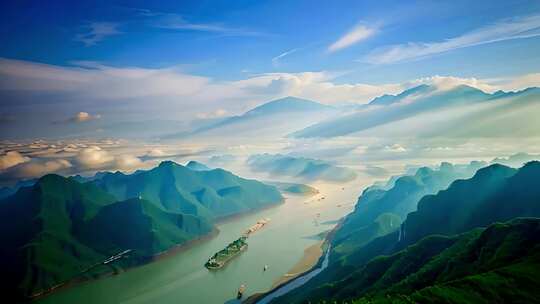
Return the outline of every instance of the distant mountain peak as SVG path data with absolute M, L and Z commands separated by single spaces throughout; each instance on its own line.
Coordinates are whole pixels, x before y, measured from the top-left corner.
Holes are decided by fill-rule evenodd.
M 207 171 L 211 170 L 211 168 L 202 163 L 192 160 L 191 160 L 184 166 L 192 170 L 197 171 Z
M 405 90 L 400 93 L 395 95 L 385 94 L 381 96 L 374 98 L 368 105 L 389 105 L 400 101 L 404 98 L 416 94 L 421 94 L 431 92 L 437 89 L 433 86 L 425 84 L 422 84 Z
M 305 111 L 325 110 L 332 109 L 333 107 L 309 100 L 291 96 L 286 97 L 270 101 L 258 106 L 247 112 L 243 115 L 251 115 L 268 114 L 282 112 Z
M 173 161 L 169 160 L 167 160 L 160 162 L 160 163 L 158 167 L 161 167 L 166 168 L 164 167 L 178 166 L 179 164 Z

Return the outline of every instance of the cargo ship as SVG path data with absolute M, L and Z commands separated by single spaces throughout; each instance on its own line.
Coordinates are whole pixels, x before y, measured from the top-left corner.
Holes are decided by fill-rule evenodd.
M 266 219 L 262 219 L 258 220 L 256 224 L 250 227 L 245 231 L 244 235 L 247 236 L 248 236 L 253 233 L 262 228 L 267 224 L 268 224 L 270 220 L 269 218 L 264 218 Z
M 205 263 L 205 267 L 210 270 L 214 270 L 222 268 L 228 262 L 233 258 L 242 252 L 247 249 L 248 245 L 246 239 L 247 241 L 247 236 L 243 236 L 238 239 L 234 241 L 229 244 L 223 249 L 215 254 Z

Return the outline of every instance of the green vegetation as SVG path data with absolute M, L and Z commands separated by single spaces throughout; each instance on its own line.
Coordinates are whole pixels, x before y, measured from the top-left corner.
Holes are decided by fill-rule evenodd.
M 379 269 L 377 280 L 363 290 L 361 298 L 357 299 L 352 303 L 534 303 L 540 298 L 539 274 L 540 260 L 540 219 L 517 219 L 504 224 L 493 224 L 483 231 L 479 229 L 450 238 L 446 242 L 452 244 L 433 257 L 421 262 L 419 256 L 434 249 L 428 245 L 428 238 L 390 257 L 383 257 L 382 260 L 390 260 L 396 256 L 400 257 L 393 263 L 389 263 L 388 267 Z M 415 252 L 413 247 L 421 247 L 420 252 Z M 372 267 L 375 260 L 364 267 Z M 406 269 L 401 273 L 395 271 L 400 269 Z M 345 296 L 342 292 L 338 297 Z M 353 292 L 348 289 L 349 295 Z
M 2 276 L 2 284 L 7 291 L 3 296 L 10 302 L 17 302 L 74 279 L 90 278 L 115 271 L 117 267 L 123 268 L 141 264 L 150 260 L 156 255 L 176 246 L 210 233 L 214 229 L 212 223 L 217 218 L 278 203 L 283 199 L 276 188 L 256 181 L 243 179 L 223 170 L 194 171 L 171 162 L 166 162 L 149 171 L 139 171 L 131 175 L 106 173 L 89 182 L 81 183 L 75 178 L 66 178 L 56 175 L 47 175 L 39 179 L 33 186 L 21 188 L 14 194 L 0 201 L 0 240 L 2 247 L 0 254 L 0 266 L 6 275 Z M 106 259 L 126 250 L 130 250 L 128 254 L 110 265 L 102 264 Z
M 231 259 L 247 248 L 248 244 L 247 243 L 247 236 L 243 236 L 238 239 L 228 244 L 225 248 L 220 251 L 216 253 L 206 262 L 204 266 L 209 269 L 217 269 L 221 268 Z
M 388 187 L 382 186 L 373 186 L 366 189 L 358 200 L 354 211 L 346 217 L 341 227 L 336 233 L 333 243 L 333 251 L 332 259 L 336 259 L 358 249 L 377 237 L 383 236 L 397 229 L 409 212 L 414 211 L 421 198 L 429 194 L 434 194 L 441 190 L 446 189 L 455 179 L 470 178 L 484 164 L 479 162 L 472 162 L 468 165 L 452 165 L 448 163 L 442 163 L 439 168 L 435 169 L 424 167 L 418 169 L 414 175 L 407 175 L 396 178 L 392 178 L 387 182 Z
M 538 273 L 540 258 L 540 218 L 540 189 L 536 184 L 540 174 L 540 162 L 530 162 L 518 170 L 496 164 L 479 170 L 472 178 L 453 182 L 449 188 L 434 195 L 425 195 L 418 204 L 418 210 L 409 214 L 399 230 L 366 241 L 366 226 L 356 228 L 353 233 L 341 234 L 342 238 L 333 241 L 332 261 L 327 269 L 303 286 L 273 301 L 277 303 L 335 303 L 433 303 L 461 303 L 465 302 L 494 303 L 527 303 L 539 298 L 540 290 Z M 379 226 L 384 226 L 384 220 L 378 218 Z M 352 216 L 356 213 L 362 209 L 358 206 Z M 536 217 L 524 219 L 514 219 L 520 217 Z M 493 223 L 512 220 L 504 224 Z M 350 243 L 357 247 L 344 247 Z
M 170 212 L 177 212 L 212 219 L 223 217 L 282 202 L 282 196 L 276 188 L 262 183 L 255 180 L 243 179 L 223 169 L 218 169 L 202 171 L 195 171 L 170 161 L 165 161 L 150 171 L 140 171 L 130 175 L 126 175 L 119 172 L 113 173 L 107 173 L 100 179 L 94 182 L 106 192 L 113 194 L 119 201 L 135 197 L 140 197 L 154 203 L 158 208 Z
M 320 191 L 315 188 L 305 184 L 292 183 L 282 182 L 264 182 L 267 184 L 272 185 L 276 187 L 281 191 L 293 194 L 304 195 L 314 195 L 320 193 L 318 192 Z

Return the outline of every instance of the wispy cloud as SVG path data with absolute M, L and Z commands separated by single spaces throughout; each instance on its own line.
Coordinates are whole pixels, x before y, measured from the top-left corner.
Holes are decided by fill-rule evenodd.
M 273 58 L 272 59 L 272 64 L 275 66 L 277 66 L 282 58 L 284 58 L 284 57 L 294 53 L 298 51 L 298 49 L 296 48 L 284 52 Z
M 172 30 L 187 31 L 194 31 L 216 33 L 232 36 L 257 36 L 262 35 L 262 33 L 242 28 L 226 26 L 226 25 L 218 23 L 201 23 L 188 21 L 184 16 L 177 14 L 156 12 L 148 10 L 138 10 L 139 15 L 149 19 L 148 25 L 157 28 Z
M 85 32 L 76 35 L 74 40 L 81 42 L 86 46 L 91 46 L 95 45 L 99 42 L 110 36 L 115 35 L 122 34 L 118 29 L 119 24 L 111 22 L 92 22 L 85 26 Z
M 374 64 L 389 64 L 417 59 L 450 51 L 458 49 L 502 41 L 540 36 L 540 15 L 531 15 L 533 16 L 520 17 L 502 20 L 496 23 L 467 32 L 459 36 L 442 41 L 436 42 L 412 42 L 376 49 L 361 60 L 367 62 Z
M 373 28 L 370 28 L 364 25 L 357 25 L 350 30 L 336 41 L 329 46 L 328 49 L 329 52 L 334 52 L 351 46 L 355 44 L 372 36 L 377 31 Z

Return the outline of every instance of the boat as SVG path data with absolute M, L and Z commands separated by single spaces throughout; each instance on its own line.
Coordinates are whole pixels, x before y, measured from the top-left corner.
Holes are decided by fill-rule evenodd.
M 237 299 L 241 299 L 245 291 L 246 287 L 243 283 L 238 289 L 237 294 Z
M 247 236 L 243 236 L 238 239 L 234 241 L 229 244 L 223 249 L 212 256 L 204 265 L 207 269 L 212 270 L 216 270 L 221 268 L 225 266 L 227 262 L 228 262 L 233 258 L 242 252 L 247 249 L 248 245 L 246 239 L 247 241 Z
M 268 224 L 270 220 L 269 218 L 264 218 L 266 219 L 262 219 L 258 220 L 256 224 L 250 227 L 245 231 L 244 235 L 247 236 L 248 236 L 253 233 L 262 228 L 267 224 Z

